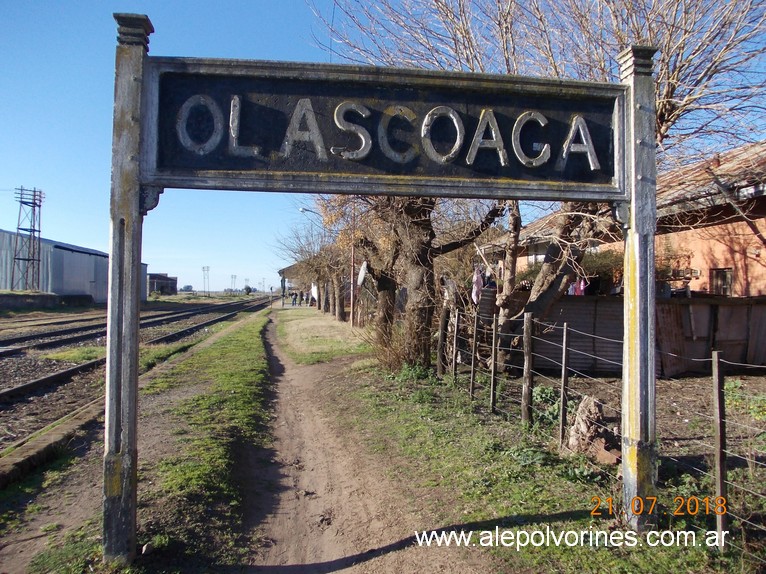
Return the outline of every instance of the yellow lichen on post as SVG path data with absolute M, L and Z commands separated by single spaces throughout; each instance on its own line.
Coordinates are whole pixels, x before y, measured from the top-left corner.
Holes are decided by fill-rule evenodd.
M 654 84 L 652 76 L 652 58 L 656 48 L 634 45 L 620 54 L 621 80 L 629 86 L 626 128 L 627 179 L 629 195 L 628 212 L 623 222 L 625 241 L 622 433 L 623 504 L 628 525 L 640 531 L 649 528 L 654 523 L 654 516 L 643 511 L 643 505 L 634 506 L 635 501 L 643 501 L 653 496 L 656 477 L 655 412 L 655 392 L 654 257 L 654 239 L 656 223 L 656 190 Z

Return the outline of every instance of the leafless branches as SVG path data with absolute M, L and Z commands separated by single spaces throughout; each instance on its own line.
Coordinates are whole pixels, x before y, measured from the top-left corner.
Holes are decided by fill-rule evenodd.
M 766 4 L 763 0 L 720 2 L 713 0 L 537 0 L 522 2 L 514 0 L 380 0 L 372 3 L 361 0 L 334 0 L 335 19 L 316 11 L 330 36 L 329 42 L 317 41 L 346 61 L 366 64 L 559 77 L 598 81 L 618 81 L 618 52 L 632 44 L 651 44 L 659 49 L 656 61 L 657 105 L 657 140 L 661 150 L 680 164 L 718 147 L 728 147 L 762 138 L 766 127 L 765 66 Z

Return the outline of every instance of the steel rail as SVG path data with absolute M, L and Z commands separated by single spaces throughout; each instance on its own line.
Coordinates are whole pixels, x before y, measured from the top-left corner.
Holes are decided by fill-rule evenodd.
M 15 397 L 23 396 L 46 386 L 58 386 L 72 377 L 92 370 L 105 363 L 105 357 L 74 366 L 4 390 L 0 390 L 0 402 L 5 402 Z M 266 304 L 267 300 L 255 302 L 242 302 L 242 308 L 182 329 L 146 342 L 144 344 L 156 344 L 176 340 L 210 325 L 227 320 L 241 312 L 251 309 L 256 310 Z
M 60 346 L 107 335 L 106 322 L 94 326 L 64 329 L 46 333 L 29 334 L 0 340 L 0 356 L 30 349 L 40 349 Z M 140 321 L 141 328 L 165 324 L 188 317 L 207 312 L 216 312 L 222 308 L 238 305 L 243 306 L 252 302 L 238 301 L 214 306 L 199 307 L 192 309 L 171 312 L 158 317 L 154 316 Z M 26 345 L 15 345 L 15 343 L 78 332 L 81 331 L 89 331 L 81 335 Z

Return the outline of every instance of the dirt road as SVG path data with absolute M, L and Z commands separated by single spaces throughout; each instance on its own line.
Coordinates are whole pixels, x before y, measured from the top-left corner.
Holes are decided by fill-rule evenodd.
M 444 526 L 433 522 L 426 513 L 415 508 L 405 492 L 388 475 L 386 454 L 369 454 L 350 433 L 328 417 L 334 394 L 327 392 L 327 381 L 344 384 L 339 376 L 348 361 L 337 360 L 330 363 L 307 366 L 295 365 L 277 346 L 274 322 L 268 323 L 267 344 L 276 398 L 273 425 L 274 442 L 270 449 L 244 448 L 238 471 L 240 484 L 250 485 L 244 501 L 244 539 L 267 541 L 247 549 L 240 565 L 222 569 L 226 572 L 309 573 L 347 572 L 356 573 L 482 573 L 494 571 L 487 557 L 465 549 L 421 548 L 414 545 L 414 532 Z M 25 516 L 17 527 L 5 532 L 0 543 L 0 573 L 24 573 L 34 555 L 97 518 L 101 510 L 102 488 L 102 430 L 97 426 L 82 440 L 77 463 L 30 501 L 38 510 Z M 206 389 L 206 385 L 193 381 L 156 395 L 142 396 L 139 417 L 139 465 L 143 474 L 139 482 L 140 522 L 143 527 L 164 509 L 153 475 L 156 462 L 176 452 L 178 420 L 172 413 L 173 407 Z M 173 360 L 151 373 L 155 375 L 173 367 Z M 227 333 L 223 331 L 201 345 L 207 346 Z
M 354 438 L 343 434 L 324 414 L 323 404 L 327 399 L 321 388 L 343 363 L 297 366 L 276 346 L 275 327 L 272 322 L 267 329 L 267 339 L 272 357 L 270 367 L 276 382 L 277 396 L 274 429 L 275 438 L 273 464 L 263 469 L 272 485 L 250 501 L 250 512 L 262 515 L 265 504 L 273 508 L 261 521 L 261 532 L 271 542 L 257 562 L 256 572 L 284 573 L 293 572 L 320 573 L 342 571 L 365 573 L 455 572 L 464 573 L 491 571 L 489 563 L 476 553 L 460 549 L 422 548 L 414 544 L 414 531 L 436 527 L 416 511 L 386 474 L 384 454 L 373 458 L 365 453 Z

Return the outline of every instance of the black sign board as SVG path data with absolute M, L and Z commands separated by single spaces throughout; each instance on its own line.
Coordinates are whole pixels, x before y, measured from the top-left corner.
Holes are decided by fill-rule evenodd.
M 603 200 L 625 199 L 623 146 L 625 85 L 541 80 L 515 77 L 330 65 L 149 58 L 142 166 L 142 184 L 169 187 L 367 194 L 419 194 L 450 197 Z

